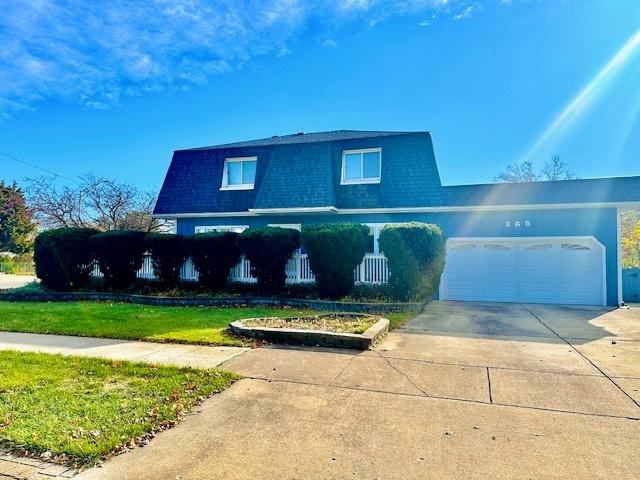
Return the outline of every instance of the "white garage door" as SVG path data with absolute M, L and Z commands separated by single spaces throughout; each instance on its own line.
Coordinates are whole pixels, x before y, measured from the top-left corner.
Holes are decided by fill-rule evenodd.
M 565 304 L 606 305 L 604 281 L 604 247 L 592 237 L 547 238 L 509 238 L 475 239 L 453 238 L 448 240 L 446 262 L 440 289 L 440 298 L 450 300 Z

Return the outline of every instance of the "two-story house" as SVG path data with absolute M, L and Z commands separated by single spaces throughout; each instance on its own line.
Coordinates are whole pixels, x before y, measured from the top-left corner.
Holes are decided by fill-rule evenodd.
M 176 220 L 176 233 L 189 235 L 210 230 L 242 230 L 249 227 L 273 225 L 296 228 L 305 223 L 356 222 L 369 225 L 372 233 L 370 271 L 361 273 L 361 280 L 375 276 L 376 259 L 383 258 L 377 240 L 380 229 L 387 223 L 417 221 L 439 224 L 447 237 L 447 257 L 439 294 L 440 299 L 534 303 L 618 305 L 621 301 L 620 209 L 640 206 L 640 176 L 511 184 L 489 184 L 445 186 L 441 184 L 430 133 L 426 132 L 340 131 L 299 134 L 175 151 L 155 208 L 155 216 Z

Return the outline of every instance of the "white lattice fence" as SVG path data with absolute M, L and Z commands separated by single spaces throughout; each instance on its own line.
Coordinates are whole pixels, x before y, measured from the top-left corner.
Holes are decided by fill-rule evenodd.
M 381 254 L 366 254 L 362 263 L 354 272 L 355 282 L 359 284 L 383 284 L 388 282 L 389 276 L 386 257 Z M 285 268 L 288 284 L 314 283 L 315 278 L 309 264 L 309 260 L 307 254 L 294 254 L 289 260 Z M 251 266 L 249 260 L 241 256 L 240 262 L 231 269 L 229 279 L 235 282 L 246 283 L 256 283 L 257 279 L 251 275 Z M 181 268 L 181 279 L 187 281 L 197 281 L 198 275 L 189 257 Z M 141 269 L 137 273 L 138 278 L 155 279 L 150 255 L 145 255 Z M 103 277 L 96 263 L 93 270 L 92 275 L 96 277 Z

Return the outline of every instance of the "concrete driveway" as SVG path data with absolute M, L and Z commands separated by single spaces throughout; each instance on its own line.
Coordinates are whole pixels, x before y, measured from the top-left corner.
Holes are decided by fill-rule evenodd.
M 227 391 L 208 400 L 180 425 L 159 435 L 147 446 L 117 457 L 99 469 L 88 470 L 79 478 L 170 479 L 229 478 L 332 479 L 483 478 L 525 479 L 542 478 L 638 478 L 640 462 L 640 310 L 505 304 L 435 302 L 404 328 L 389 334 L 374 350 L 363 352 L 286 348 L 258 348 L 231 359 L 222 366 L 248 376 Z

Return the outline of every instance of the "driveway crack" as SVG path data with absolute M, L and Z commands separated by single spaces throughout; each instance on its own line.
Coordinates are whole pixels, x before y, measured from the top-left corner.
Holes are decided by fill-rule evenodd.
M 486 369 L 488 385 L 489 400 L 491 404 L 493 404 L 492 391 L 490 375 L 489 368 L 488 366 Z
M 345 371 L 351 364 L 356 357 L 361 354 L 357 353 L 359 354 L 354 354 L 345 365 L 338 373 L 329 383 L 329 385 L 334 385 L 337 380 Z
M 412 386 L 422 393 L 427 397 L 432 397 L 428 393 L 417 385 L 406 373 L 402 371 L 390 362 L 390 360 L 377 351 L 373 350 L 382 359 L 394 370 L 404 377 Z
M 590 364 L 606 378 L 621 392 L 639 408 L 640 408 L 640 403 L 632 397 L 623 389 L 616 382 L 613 378 L 606 373 L 599 367 L 589 358 L 579 350 L 571 343 L 566 339 L 559 334 L 543 321 L 523 304 L 520 305 L 541 324 L 551 332 L 557 337 L 567 344 L 573 350 Z

